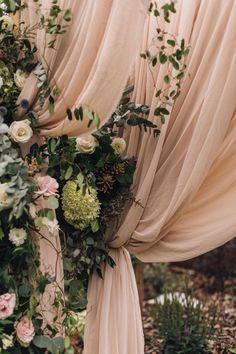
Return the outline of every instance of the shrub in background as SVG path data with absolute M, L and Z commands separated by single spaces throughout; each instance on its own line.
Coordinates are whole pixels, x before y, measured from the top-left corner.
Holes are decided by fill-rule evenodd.
M 163 303 L 157 303 L 154 307 L 156 323 L 162 340 L 162 354 L 193 354 L 210 353 L 207 348 L 208 346 L 208 342 L 215 331 L 216 317 L 216 308 L 211 309 L 211 315 L 206 315 L 204 312 L 203 306 L 195 300 L 189 291 L 185 291 L 185 301 L 180 301 L 179 296 L 173 292 L 172 294 L 165 295 Z

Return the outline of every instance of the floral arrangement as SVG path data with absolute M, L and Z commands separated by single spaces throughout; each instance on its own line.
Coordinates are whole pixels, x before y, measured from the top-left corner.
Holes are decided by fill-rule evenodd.
M 23 158 L 20 149 L 20 145 L 28 143 L 33 135 L 33 129 L 36 123 L 36 115 L 30 108 L 27 100 L 18 103 L 19 95 L 29 74 L 34 70 L 36 77 L 41 65 L 36 61 L 35 54 L 37 49 L 31 39 L 34 34 L 33 29 L 15 25 L 11 13 L 20 8 L 15 1 L 0 1 L 0 8 L 0 161 L 0 351 L 4 353 L 36 353 L 45 352 L 46 345 L 42 350 L 42 338 L 47 338 L 47 347 L 49 352 L 54 353 L 65 344 L 63 338 L 52 339 L 58 331 L 57 324 L 48 326 L 38 309 L 38 305 L 47 285 L 55 281 L 49 274 L 41 271 L 38 242 L 40 238 L 44 237 L 40 230 L 47 228 L 49 233 L 53 234 L 59 227 L 54 210 L 58 204 L 58 182 L 51 177 L 39 174 L 40 170 L 33 162 L 29 164 L 27 160 Z M 14 121 L 17 108 L 22 108 L 26 113 L 22 121 Z M 45 100 L 50 94 L 50 90 L 46 96 L 47 76 L 42 83 L 41 95 Z M 46 199 L 47 208 L 41 207 Z
M 102 278 L 102 267 L 105 261 L 111 266 L 115 265 L 109 254 L 107 243 L 113 236 L 119 224 L 120 217 L 128 203 L 133 201 L 131 187 L 136 165 L 134 159 L 125 157 L 126 143 L 124 139 L 115 135 L 117 133 L 98 131 L 96 133 L 83 136 L 75 139 L 64 136 L 56 138 L 49 138 L 44 146 L 33 145 L 27 159 L 41 162 L 44 158 L 48 165 L 47 174 L 59 182 L 59 206 L 56 211 L 58 220 L 60 220 L 60 232 L 63 251 L 66 293 L 68 297 L 68 307 L 74 310 L 83 309 L 86 304 L 86 288 L 90 271 L 95 269 Z

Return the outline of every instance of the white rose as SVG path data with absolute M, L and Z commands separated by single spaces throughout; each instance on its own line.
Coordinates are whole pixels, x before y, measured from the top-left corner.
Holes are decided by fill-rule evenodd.
M 36 205 L 32 203 L 31 203 L 27 206 L 29 206 L 29 212 L 30 216 L 34 219 L 37 217 L 37 212 Z
M 28 79 L 29 74 L 20 69 L 17 69 L 16 73 L 14 75 L 14 81 L 18 88 L 22 89 L 24 87 L 27 77 Z
M 2 77 L 0 75 L 0 90 L 1 88 L 2 87 L 4 82 L 3 81 Z
M 2 342 L 3 346 L 4 351 L 5 350 L 9 348 L 9 347 L 13 347 L 13 336 L 11 335 L 3 334 Z
M 111 144 L 112 147 L 117 154 L 121 154 L 125 151 L 126 147 L 126 143 L 124 139 L 122 138 L 116 137 L 118 138 L 114 138 Z
M 57 219 L 52 220 L 48 219 L 50 218 L 44 217 L 42 219 L 42 224 L 47 227 L 48 230 L 51 235 L 54 235 L 59 229 L 59 227 Z
M 96 147 L 98 144 L 98 143 L 94 136 L 90 134 L 84 136 L 76 138 L 76 149 L 81 153 L 87 153 L 89 154 L 94 152 Z
M 8 15 L 2 15 L 4 16 L 0 17 L 0 21 L 4 21 L 3 22 L 2 28 L 7 30 L 12 31 L 14 23 L 13 25 L 13 21 L 12 18 Z
M 19 246 L 23 244 L 27 238 L 27 232 L 22 228 L 14 228 L 10 230 L 9 235 L 9 239 L 15 246 Z
M 12 139 L 16 142 L 21 143 L 25 143 L 29 141 L 33 135 L 33 131 L 30 126 L 30 121 L 26 119 L 27 120 L 19 121 L 15 121 L 10 125 L 9 130 L 10 135 Z
M 7 183 L 0 183 L 0 211 L 6 209 L 10 208 L 12 205 L 14 201 L 14 197 L 10 195 L 7 192 L 8 187 L 9 189 L 9 184 Z

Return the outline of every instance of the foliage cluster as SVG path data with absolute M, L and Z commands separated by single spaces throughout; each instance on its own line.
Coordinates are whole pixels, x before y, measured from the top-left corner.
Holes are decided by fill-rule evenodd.
M 180 301 L 179 294 L 174 292 L 165 296 L 163 303 L 160 302 L 155 305 L 154 309 L 157 327 L 159 331 L 162 341 L 163 339 L 162 348 L 163 353 L 168 354 L 181 354 L 186 353 L 190 354 L 210 353 L 208 350 L 208 342 L 214 333 L 215 332 L 216 318 L 216 308 L 212 309 L 212 314 L 208 317 L 205 313 L 202 304 L 194 299 L 192 293 L 186 288 L 184 295 L 185 301 Z

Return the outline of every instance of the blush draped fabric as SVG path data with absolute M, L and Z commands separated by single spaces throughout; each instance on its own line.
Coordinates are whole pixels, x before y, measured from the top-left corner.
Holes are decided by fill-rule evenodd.
M 174 106 L 169 120 L 162 126 L 160 138 L 156 140 L 150 135 L 140 133 L 138 129 L 127 132 L 126 136 L 129 140 L 128 147 L 128 154 L 138 156 L 138 165 L 135 182 L 135 195 L 144 207 L 144 209 L 135 204 L 130 209 L 111 246 L 115 248 L 121 264 L 122 252 L 119 247 L 123 246 L 144 262 L 167 262 L 183 260 L 195 257 L 221 245 L 236 236 L 236 222 L 235 218 L 236 202 L 236 103 L 235 99 L 236 85 L 236 1 L 202 1 L 198 0 L 189 2 L 183 0 L 178 2 L 177 15 L 167 30 L 184 38 L 191 44 L 191 53 L 188 60 L 188 68 L 190 77 L 185 79 L 182 94 Z M 134 304 L 125 296 L 124 289 L 114 283 L 113 294 L 104 284 L 95 301 L 93 294 L 99 282 L 97 278 L 92 278 L 89 291 L 89 312 L 85 338 L 86 354 L 124 354 L 119 348 L 113 347 L 114 336 L 108 343 L 106 335 L 91 341 L 88 335 L 92 328 L 101 328 L 104 322 L 114 323 L 121 310 L 124 319 L 117 325 L 117 334 L 114 330 L 115 337 L 122 333 L 124 323 L 128 323 Z M 138 60 L 134 72 L 135 93 L 133 97 L 136 103 L 145 103 L 154 108 L 157 103 L 153 86 L 153 78 L 145 62 Z M 155 23 L 153 19 L 148 18 L 145 25 L 143 40 L 143 51 L 147 48 L 154 35 Z M 162 89 L 165 69 L 161 67 L 154 71 L 155 83 Z M 116 313 L 113 306 L 108 319 L 105 311 L 96 312 L 105 301 L 107 305 L 115 302 Z M 126 353 L 144 354 L 143 344 L 137 349 L 134 341 L 134 350 Z M 116 275 L 106 269 L 105 278 L 109 284 Z M 129 304 L 130 313 L 123 311 L 119 303 Z M 129 334 L 136 330 L 136 336 L 142 338 L 142 333 L 135 328 L 129 328 Z M 122 272 L 123 283 L 127 282 L 130 272 Z M 156 121 L 152 113 L 148 119 Z M 130 345 L 128 340 L 126 348 Z
M 170 117 L 161 128 L 161 133 L 158 139 L 134 129 L 125 133 L 128 143 L 128 154 L 138 156 L 138 162 L 135 183 L 135 196 L 145 208 L 134 204 L 128 211 L 126 217 L 115 238 L 111 243 L 111 254 L 117 262 L 116 269 L 104 268 L 104 282 L 94 274 L 91 279 L 88 294 L 88 312 L 85 337 L 85 354 L 144 354 L 141 319 L 132 267 L 126 249 L 145 262 L 176 261 L 191 258 L 206 252 L 226 242 L 236 235 L 235 209 L 236 203 L 236 105 L 235 97 L 236 87 L 236 2 L 232 0 L 205 1 L 201 0 L 178 0 L 177 13 L 166 30 L 181 37 L 191 44 L 191 53 L 187 60 L 189 75 L 184 82 L 181 95 L 172 109 Z M 75 18 L 67 35 L 58 41 L 56 50 L 52 53 L 48 50 L 38 56 L 51 68 L 51 85 L 56 80 L 63 94 L 57 98 L 54 115 L 49 116 L 46 106 L 41 112 L 37 102 L 37 90 L 35 78 L 31 76 L 22 93 L 21 98 L 30 93 L 41 122 L 41 135 L 59 135 L 63 132 L 72 136 L 85 133 L 87 129 L 87 122 L 68 121 L 65 117 L 66 106 L 75 107 L 81 104 L 88 105 L 100 115 L 102 121 L 106 120 L 118 102 L 128 78 L 135 83 L 134 99 L 136 103 L 145 103 L 151 106 L 150 120 L 157 122 L 152 112 L 158 100 L 155 96 L 153 78 L 158 87 L 162 88 L 166 67 L 156 67 L 152 75 L 145 61 L 138 59 L 138 52 L 147 49 L 155 33 L 155 19 L 147 15 L 147 1 L 135 0 L 60 0 L 64 8 L 71 7 Z M 39 31 L 37 38 L 38 44 L 43 49 L 45 35 Z M 34 22 L 33 8 L 30 8 L 28 21 Z M 46 12 L 48 0 L 43 0 Z

